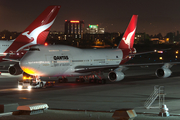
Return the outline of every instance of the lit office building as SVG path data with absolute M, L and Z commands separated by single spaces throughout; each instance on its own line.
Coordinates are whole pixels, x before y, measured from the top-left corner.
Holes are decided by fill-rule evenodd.
M 86 27 L 86 33 L 89 34 L 104 34 L 105 29 L 103 28 L 99 28 L 98 25 L 89 25 L 87 29 Z
M 71 21 L 65 20 L 65 31 L 66 39 L 83 39 L 83 33 L 84 25 L 84 21 L 74 20 L 69 20 Z

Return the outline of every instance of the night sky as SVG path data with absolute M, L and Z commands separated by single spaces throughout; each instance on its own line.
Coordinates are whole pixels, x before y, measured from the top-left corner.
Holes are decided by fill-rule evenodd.
M 99 27 L 104 27 L 106 32 L 124 32 L 129 22 L 132 15 L 137 14 L 139 15 L 137 28 L 137 32 L 145 32 L 151 35 L 162 33 L 162 35 L 166 35 L 167 32 L 176 32 L 178 29 L 180 32 L 180 0 L 148 0 L 150 1 L 144 0 L 0 0 L 0 31 L 5 30 L 22 32 L 47 6 L 52 5 L 61 5 L 61 8 L 59 12 L 56 20 L 51 29 L 51 31 L 64 31 L 64 20 L 84 20 L 86 28 L 90 24 L 99 24 Z

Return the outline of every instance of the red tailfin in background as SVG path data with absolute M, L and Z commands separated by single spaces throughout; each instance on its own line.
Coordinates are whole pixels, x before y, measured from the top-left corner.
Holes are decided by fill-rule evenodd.
M 18 51 L 26 47 L 28 47 L 37 44 L 44 44 L 47 37 L 49 33 L 49 31 L 53 23 L 54 22 L 59 10 L 61 6 L 48 6 L 32 23 L 19 35 L 11 45 L 9 48 L 9 50 L 12 46 L 14 49 L 14 51 Z
M 117 47 L 119 49 L 128 49 L 133 48 L 135 34 L 136 28 L 137 23 L 138 15 L 133 15 L 129 24 L 122 38 L 122 39 Z

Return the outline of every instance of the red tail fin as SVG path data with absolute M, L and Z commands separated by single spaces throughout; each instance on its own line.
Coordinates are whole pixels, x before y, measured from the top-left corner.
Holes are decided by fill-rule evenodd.
M 26 28 L 15 40 L 11 46 L 16 46 L 16 50 L 14 51 L 19 51 L 19 50 L 32 45 L 37 44 L 44 44 L 50 29 L 55 19 L 60 8 L 60 6 L 49 6 Z M 19 44 L 17 46 L 17 43 L 21 43 Z
M 128 49 L 133 48 L 135 34 L 136 28 L 137 23 L 138 15 L 133 15 L 129 24 L 124 34 L 120 43 L 118 47 L 120 49 Z

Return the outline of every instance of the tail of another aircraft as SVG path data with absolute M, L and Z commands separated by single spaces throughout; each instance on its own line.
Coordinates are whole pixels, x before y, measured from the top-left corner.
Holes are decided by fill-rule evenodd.
M 120 49 L 129 49 L 133 48 L 135 34 L 136 28 L 137 23 L 138 15 L 133 15 L 129 24 L 122 38 L 122 39 L 119 44 L 117 48 Z
M 60 8 L 60 6 L 49 6 L 26 28 L 15 40 L 11 46 L 16 46 L 17 50 L 15 51 L 18 51 L 26 47 L 28 47 L 35 44 L 44 44 L 47 37 L 49 33 L 49 31 L 53 23 L 54 22 L 58 12 Z M 21 44 L 16 44 L 19 43 Z

